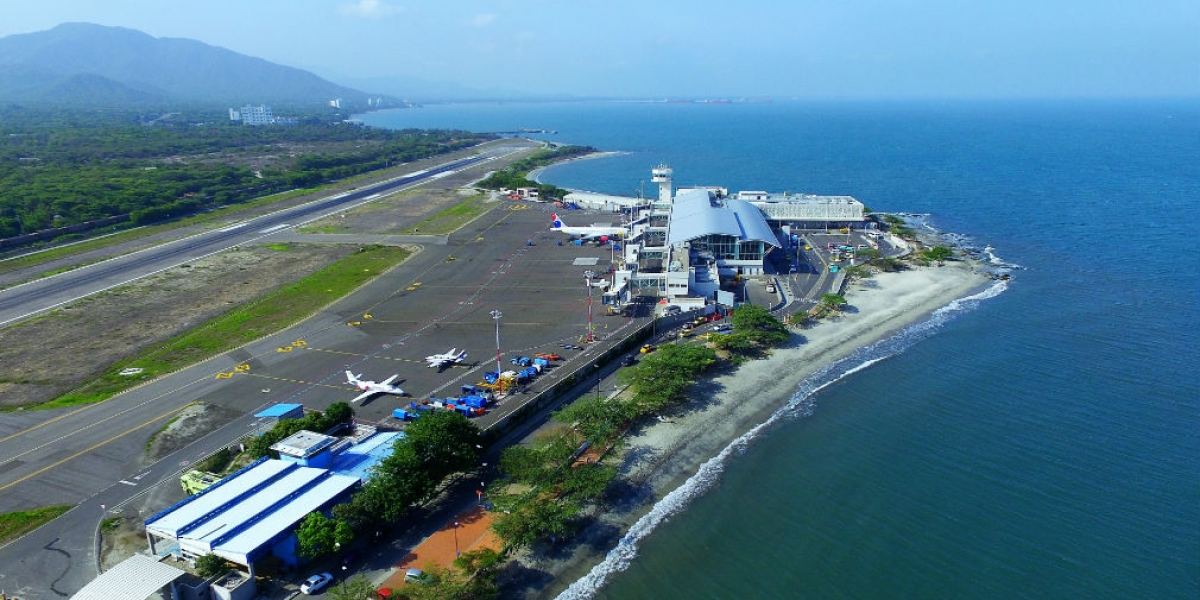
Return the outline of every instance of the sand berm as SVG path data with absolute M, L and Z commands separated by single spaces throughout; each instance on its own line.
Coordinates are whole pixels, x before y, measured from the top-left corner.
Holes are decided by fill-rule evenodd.
M 516 557 L 521 564 L 540 573 L 548 585 L 525 589 L 529 598 L 586 598 L 611 573 L 636 554 L 635 541 L 679 508 L 663 505 L 686 503 L 695 486 L 683 486 L 687 481 L 705 477 L 704 466 L 750 430 L 763 424 L 792 398 L 801 382 L 829 365 L 932 315 L 937 309 L 978 292 L 994 282 L 976 268 L 974 260 L 948 261 L 944 266 L 919 267 L 896 273 L 880 273 L 848 286 L 845 295 L 850 307 L 841 315 L 800 331 L 796 342 L 772 351 L 768 358 L 749 361 L 698 383 L 690 394 L 691 400 L 675 414 L 663 415 L 629 432 L 618 452 L 605 459 L 618 467 L 627 495 L 596 513 L 597 523 L 581 533 L 584 539 L 570 550 L 529 552 Z

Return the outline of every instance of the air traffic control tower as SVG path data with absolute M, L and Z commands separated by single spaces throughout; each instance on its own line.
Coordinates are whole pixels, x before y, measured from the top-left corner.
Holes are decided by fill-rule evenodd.
M 672 201 L 672 185 L 673 169 L 668 165 L 662 164 L 652 169 L 652 182 L 659 184 L 659 203 L 670 204 Z

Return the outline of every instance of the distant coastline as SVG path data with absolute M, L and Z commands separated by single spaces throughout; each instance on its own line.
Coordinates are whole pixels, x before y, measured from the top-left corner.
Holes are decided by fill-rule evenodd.
M 605 158 L 626 154 L 626 152 L 614 151 L 600 151 L 580 156 L 574 157 L 554 163 L 554 164 L 536 168 L 528 173 L 527 178 L 539 184 L 543 183 L 540 178 L 545 170 L 552 167 L 573 162 Z

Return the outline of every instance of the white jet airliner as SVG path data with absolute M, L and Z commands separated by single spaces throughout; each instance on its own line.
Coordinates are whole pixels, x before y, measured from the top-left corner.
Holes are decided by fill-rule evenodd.
M 398 378 L 398 373 L 381 382 L 370 381 L 361 379 L 350 371 L 345 371 L 348 382 L 364 392 L 352 399 L 350 403 L 354 403 L 374 395 L 384 393 L 405 396 L 409 395 L 399 387 L 390 383 Z
M 467 354 L 465 350 L 460 352 L 456 348 L 452 348 L 449 352 L 432 355 L 425 357 L 429 368 L 440 368 L 462 362 L 466 358 Z
M 577 236 L 581 239 L 600 239 L 605 242 L 610 237 L 618 238 L 624 233 L 625 229 L 619 226 L 593 226 L 589 227 L 567 226 L 557 214 L 552 214 L 552 218 L 551 231 L 561 232 L 571 236 Z

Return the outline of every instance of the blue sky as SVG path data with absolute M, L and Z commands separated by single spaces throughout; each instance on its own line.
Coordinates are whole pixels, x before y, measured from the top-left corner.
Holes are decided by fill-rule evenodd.
M 1200 95 L 1200 3 L 1196 0 L 990 0 L 720 0 L 116 0 L 4 0 L 0 36 L 44 30 L 69 20 L 128 27 L 159 37 L 185 37 L 282 64 L 311 70 L 335 82 L 354 84 L 369 78 L 398 78 L 457 84 L 474 88 L 588 96 L 655 97 L 727 97 L 750 96 L 833 98 L 1086 97 Z

